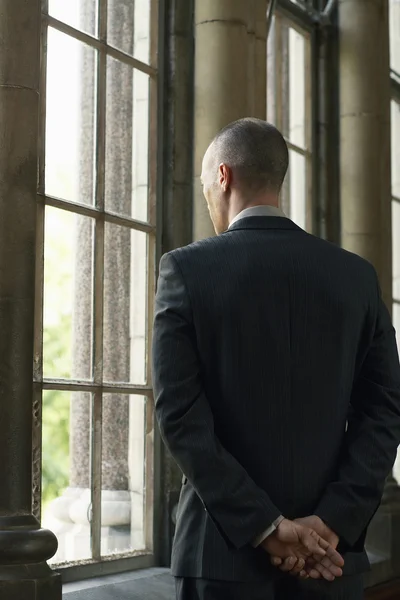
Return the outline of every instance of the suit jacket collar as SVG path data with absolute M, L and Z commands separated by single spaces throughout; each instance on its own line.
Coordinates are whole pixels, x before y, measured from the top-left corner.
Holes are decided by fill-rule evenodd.
M 304 231 L 292 221 L 287 217 L 273 216 L 257 217 L 253 216 L 253 217 L 242 218 L 231 225 L 231 226 L 224 234 L 239 230 L 274 229 L 278 229 L 300 231 Z

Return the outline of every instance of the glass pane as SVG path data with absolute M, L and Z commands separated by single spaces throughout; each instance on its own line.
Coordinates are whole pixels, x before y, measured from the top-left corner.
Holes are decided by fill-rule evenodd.
M 108 11 L 108 44 L 128 54 L 145 63 L 149 63 L 150 53 L 150 20 L 151 0 L 109 0 Z
M 77 29 L 95 36 L 97 31 L 97 0 L 49 0 L 49 14 L 60 21 Z
M 291 143 L 303 148 L 307 148 L 309 144 L 307 127 L 311 116 L 307 114 L 306 99 L 309 92 L 306 75 L 307 54 L 310 50 L 307 38 L 292 27 L 280 16 L 274 18 L 268 40 L 267 51 L 267 67 L 268 71 L 267 86 L 267 104 L 268 120 L 280 130 Z
M 399 484 L 400 484 L 400 447 L 397 453 L 397 457 L 394 465 L 393 474 Z
M 45 188 L 46 194 L 71 201 L 92 204 L 94 193 L 95 122 L 95 88 L 96 54 L 94 50 L 72 38 L 49 28 L 48 39 L 46 121 L 46 167 Z
M 391 59 L 391 68 L 400 74 L 400 4 L 399 0 L 390 0 L 390 37 Z
M 400 103 L 393 100 L 391 103 L 391 130 L 392 134 L 391 138 L 392 174 L 392 195 L 400 199 Z
M 129 216 L 141 221 L 148 221 L 148 160 L 149 138 L 149 80 L 148 76 L 120 62 L 108 57 L 107 78 L 106 164 L 105 201 L 107 210 Z
M 289 125 L 287 135 L 289 140 L 294 144 L 302 147 L 306 147 L 306 138 L 305 131 L 306 125 L 305 102 L 306 85 L 305 84 L 305 64 L 306 42 L 305 38 L 294 29 L 289 28 Z
M 306 173 L 307 165 L 305 157 L 293 151 L 290 151 L 290 163 L 288 177 L 288 182 L 290 193 L 290 218 L 299 226 L 304 229 L 306 229 L 307 223 L 307 204 Z
M 289 122 L 290 118 L 289 111 L 290 102 L 289 95 L 290 66 L 289 55 L 289 31 L 290 29 L 284 19 L 277 15 L 273 20 L 271 30 L 268 37 L 267 56 L 267 66 L 268 70 L 267 85 L 267 106 L 268 120 L 276 126 L 287 138 L 289 133 Z
M 52 564 L 86 559 L 91 557 L 90 536 L 90 526 L 88 518 L 90 503 L 90 394 L 85 394 L 55 391 L 45 391 L 43 395 L 42 490 L 42 502 L 43 526 L 52 530 L 57 536 L 59 544 L 57 554 L 50 560 Z
M 400 301 L 400 203 L 396 201 L 392 201 L 392 238 L 393 260 L 393 298 Z M 399 323 L 399 336 L 400 334 L 400 321 Z
M 89 379 L 91 375 L 92 285 L 92 254 L 93 224 L 92 219 L 50 207 L 46 207 L 45 226 L 44 301 L 44 362 L 43 369 L 45 378 L 62 378 Z
M 145 459 L 146 431 L 146 398 L 141 396 L 114 394 L 104 394 L 103 399 L 103 422 L 102 431 L 103 435 L 102 478 L 102 530 L 101 549 L 102 555 L 145 549 L 144 523 L 145 519 L 145 500 L 146 478 Z
M 105 288 L 104 325 L 104 381 L 142 384 L 146 383 L 146 357 L 147 345 L 146 341 L 147 325 L 147 267 L 148 238 L 147 234 L 112 224 L 106 223 L 105 232 L 105 261 L 104 284 Z
M 396 302 L 396 303 L 393 304 L 393 324 L 396 331 L 398 346 L 400 350 L 400 304 Z

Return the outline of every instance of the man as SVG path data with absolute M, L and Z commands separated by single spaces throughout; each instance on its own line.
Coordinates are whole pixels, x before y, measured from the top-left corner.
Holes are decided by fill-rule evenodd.
M 154 330 L 153 365 L 156 411 L 163 439 L 184 474 L 172 558 L 178 600 L 242 600 L 313 599 L 357 600 L 363 597 L 362 573 L 369 567 L 364 545 L 367 527 L 379 505 L 386 477 L 392 468 L 400 438 L 400 372 L 394 330 L 380 294 L 377 276 L 372 266 L 359 257 L 304 232 L 279 211 L 279 196 L 288 165 L 288 149 L 282 136 L 274 127 L 260 120 L 246 119 L 230 124 L 215 137 L 203 160 L 202 184 L 217 237 L 199 242 L 165 255 L 161 261 Z

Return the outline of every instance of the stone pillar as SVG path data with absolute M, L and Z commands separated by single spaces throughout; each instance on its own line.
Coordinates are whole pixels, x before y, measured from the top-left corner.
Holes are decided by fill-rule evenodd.
M 75 233 L 75 278 L 74 285 L 75 293 L 73 315 L 73 349 L 72 353 L 73 367 L 72 377 L 77 380 L 91 378 L 91 373 L 86 372 L 91 363 L 92 313 L 92 268 L 93 224 L 90 219 L 77 215 Z M 95 139 L 95 120 L 93 116 L 96 80 L 96 58 L 94 53 L 80 49 L 80 71 L 84 84 L 80 89 L 80 129 L 79 145 L 81 160 L 78 181 L 80 196 L 89 199 L 95 187 L 93 164 L 93 143 Z M 70 488 L 89 488 L 90 481 L 90 393 L 79 392 L 72 394 L 71 403 L 70 438 Z M 88 0 L 84 0 L 81 6 L 81 22 L 85 31 L 95 31 L 96 12 Z
M 340 38 L 340 141 L 342 246 L 361 255 L 373 263 L 378 272 L 385 301 L 390 308 L 392 300 L 391 237 L 391 184 L 390 161 L 390 102 L 388 0 L 370 0 L 364 3 L 357 0 L 348 0 L 339 2 Z
M 251 0 L 248 4 L 248 102 L 247 115 L 266 120 L 267 70 L 267 49 L 266 45 L 267 21 L 266 13 L 268 0 Z
M 267 117 L 267 107 L 266 105 L 267 93 L 267 24 L 266 17 L 268 0 L 255 0 L 255 88 L 254 111 L 254 116 L 265 120 Z
M 259 0 L 248 0 L 247 4 L 248 10 L 247 22 L 248 42 L 248 72 L 247 85 L 248 91 L 247 112 L 247 116 L 255 116 L 256 88 L 257 73 L 256 56 L 256 4 Z
M 249 44 L 248 25 L 248 3 L 241 0 L 196 0 L 195 7 L 195 123 L 194 129 L 195 143 L 193 236 L 195 240 L 214 235 L 214 231 L 200 184 L 201 167 L 204 154 L 209 144 L 217 132 L 231 121 L 248 116 L 248 48 Z
M 41 9 L 39 0 L 0 0 L 0 227 L 0 421 L 1 425 L 0 446 L 0 597 L 5 599 L 20 598 L 27 600 L 61 600 L 61 584 L 59 575 L 52 572 L 45 561 L 53 556 L 57 548 L 57 540 L 50 531 L 42 530 L 32 513 L 32 420 L 33 342 L 35 267 L 36 206 L 38 140 Z
M 370 0 L 364 3 L 357 0 L 342 0 L 339 4 L 340 38 L 340 121 L 341 214 L 341 235 L 343 247 L 364 257 L 373 263 L 378 273 L 385 302 L 390 309 L 392 301 L 391 190 L 389 42 L 388 0 Z M 395 538 L 398 534 L 400 513 L 399 489 L 391 476 L 388 481 L 382 506 L 371 525 L 368 542 L 371 547 L 391 557 L 394 575 L 399 575 L 399 558 L 396 554 Z M 379 532 L 388 531 L 392 533 L 383 539 Z

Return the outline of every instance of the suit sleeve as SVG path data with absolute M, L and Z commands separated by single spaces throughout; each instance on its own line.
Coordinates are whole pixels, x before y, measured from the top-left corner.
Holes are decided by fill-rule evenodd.
M 169 253 L 161 261 L 156 303 L 153 342 L 153 380 L 155 395 L 155 409 L 162 437 L 173 457 L 190 482 L 210 516 L 227 542 L 238 549 L 252 543 L 254 539 L 278 518 L 281 514 L 264 491 L 258 487 L 239 463 L 222 445 L 215 434 L 213 415 L 204 390 L 190 303 L 181 272 L 175 258 Z
M 364 545 L 367 527 L 379 506 L 383 492 L 385 480 L 393 466 L 400 441 L 400 369 L 395 334 L 388 311 L 379 294 L 379 304 L 374 333 L 372 341 L 353 389 L 351 401 L 351 412 L 345 437 L 343 452 L 337 479 L 329 485 L 315 512 L 351 547 L 361 550 Z

